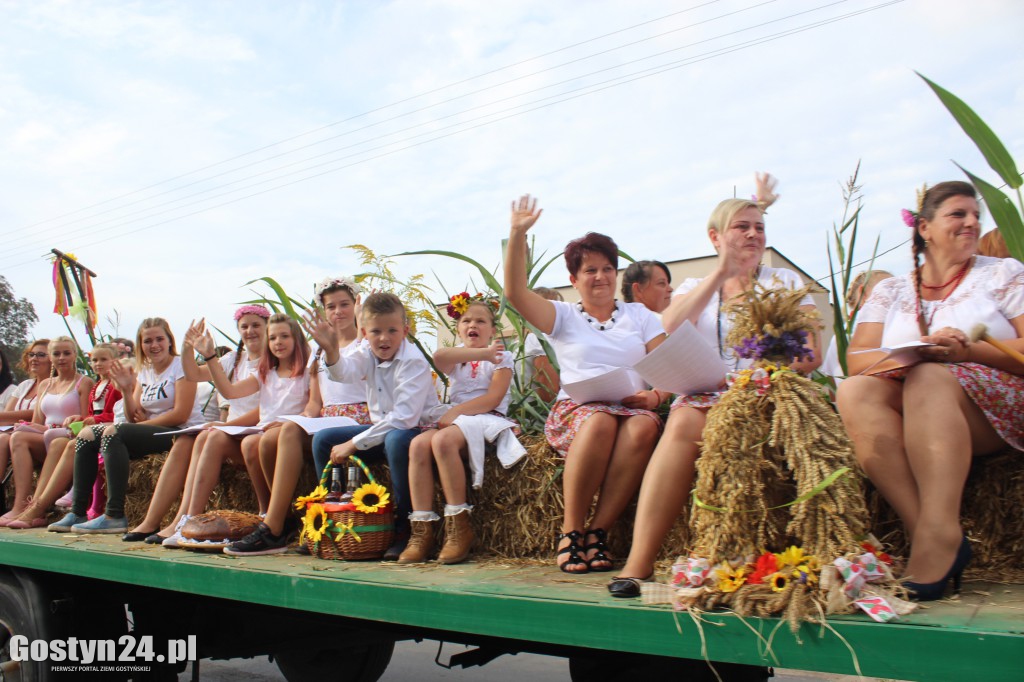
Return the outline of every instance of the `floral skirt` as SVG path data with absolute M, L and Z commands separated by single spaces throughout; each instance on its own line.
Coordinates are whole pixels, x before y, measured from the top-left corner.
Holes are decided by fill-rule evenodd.
M 654 412 L 644 409 L 630 408 L 615 403 L 595 402 L 579 404 L 568 398 L 555 403 L 550 412 L 545 424 L 545 436 L 549 444 L 562 456 L 565 457 L 573 440 L 587 418 L 597 413 L 605 413 L 623 417 L 646 416 L 654 420 L 660 428 L 662 424 L 661 418 Z
M 335 417 L 342 416 L 351 418 L 361 425 L 372 425 L 367 403 L 349 403 L 347 404 L 328 405 L 321 408 L 321 417 Z
M 699 393 L 688 395 L 680 395 L 675 398 L 670 406 L 670 411 L 675 410 L 681 407 L 689 407 L 706 409 L 712 407 L 718 403 L 725 391 L 714 391 L 716 392 Z
M 967 395 L 982 411 L 998 435 L 1008 444 L 1015 449 L 1024 451 L 1024 377 L 984 365 L 969 362 L 956 364 L 950 363 L 945 366 L 952 372 Z M 876 376 L 902 381 L 912 368 L 900 368 L 877 374 Z

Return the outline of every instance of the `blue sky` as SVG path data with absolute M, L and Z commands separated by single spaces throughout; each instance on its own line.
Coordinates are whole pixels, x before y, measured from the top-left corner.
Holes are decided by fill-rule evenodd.
M 717 2 L 432 2 L 0 2 L 0 240 L 0 273 L 40 311 L 39 336 L 59 334 L 64 328 L 52 309 L 48 248 L 72 251 L 94 270 L 102 317 L 119 310 L 122 334 L 133 334 L 139 318 L 163 314 L 179 332 L 193 316 L 227 326 L 235 303 L 250 296 L 240 285 L 267 274 L 303 295 L 324 275 L 358 270 L 355 255 L 339 247 L 358 241 L 381 253 L 434 248 L 455 250 L 496 266 L 510 199 L 526 191 L 538 195 L 546 213 L 535 229 L 539 248 L 555 250 L 588 229 L 606 232 L 634 257 L 670 260 L 708 254 L 705 219 L 720 198 L 750 193 L 755 169 L 778 175 L 782 200 L 768 215 L 769 242 L 815 276 L 828 274 L 824 239 L 841 210 L 840 186 L 861 159 L 863 249 L 879 234 L 882 251 L 907 239 L 898 215 L 921 183 L 959 177 L 951 158 L 993 180 L 980 155 L 913 71 L 920 71 L 963 97 L 988 121 L 1019 160 L 1024 154 L 1024 55 L 1024 4 L 1010 0 L 909 0 L 732 52 L 740 43 L 881 5 L 884 0 L 721 0 Z M 400 274 L 436 272 L 450 289 L 461 290 L 473 273 L 461 264 L 437 258 L 399 259 Z M 623 84 L 599 83 L 681 60 L 678 68 Z M 897 273 L 909 269 L 909 249 L 899 249 L 879 262 Z M 563 284 L 565 270 L 552 268 L 544 284 Z M 546 104 L 607 85 L 611 87 L 539 109 Z

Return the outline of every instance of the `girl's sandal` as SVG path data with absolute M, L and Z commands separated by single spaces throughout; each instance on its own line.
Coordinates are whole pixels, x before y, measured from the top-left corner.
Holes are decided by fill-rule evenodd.
M 570 541 L 568 545 L 557 552 L 556 559 L 563 554 L 568 554 L 569 556 L 567 560 L 558 564 L 559 569 L 565 573 L 574 574 L 582 574 L 588 572 L 589 568 L 587 561 L 581 555 L 584 551 L 580 543 L 583 539 L 583 535 L 579 530 L 574 530 L 567 533 L 558 535 L 557 541 L 560 542 L 566 538 Z M 575 567 L 582 566 L 584 570 L 571 570 L 570 567 Z
M 607 533 L 604 529 L 596 528 L 587 531 L 584 537 L 595 536 L 597 540 L 584 546 L 583 551 L 588 555 L 591 551 L 595 551 L 594 555 L 586 561 L 589 570 L 595 572 L 607 572 L 613 570 L 613 559 L 607 555 L 608 550 L 607 543 Z

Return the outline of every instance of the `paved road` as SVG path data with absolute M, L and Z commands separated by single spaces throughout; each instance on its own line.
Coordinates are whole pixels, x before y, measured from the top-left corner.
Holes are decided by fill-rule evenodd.
M 570 679 L 567 659 L 529 654 L 502 657 L 483 667 L 449 670 L 434 664 L 438 643 L 434 641 L 412 642 L 397 642 L 391 664 L 380 682 L 522 682 L 566 682 Z M 256 659 L 228 661 L 202 661 L 200 668 L 202 682 L 284 682 L 275 664 L 269 663 L 266 657 Z M 840 675 L 822 675 L 796 671 L 777 671 L 774 682 L 871 682 L 867 679 Z M 447 662 L 449 656 L 464 649 L 458 645 L 446 644 L 440 660 Z M 183 682 L 191 679 L 191 669 L 178 677 Z

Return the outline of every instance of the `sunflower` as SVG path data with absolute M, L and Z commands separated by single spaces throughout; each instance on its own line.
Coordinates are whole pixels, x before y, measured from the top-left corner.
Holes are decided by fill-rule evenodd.
M 319 543 L 322 539 L 328 523 L 326 512 L 323 505 L 318 503 L 314 503 L 309 506 L 306 514 L 303 520 L 303 528 L 300 537 L 300 543 L 309 540 L 315 543 Z
M 767 582 L 771 587 L 774 592 L 783 592 L 788 587 L 790 579 L 787 575 L 781 572 L 777 572 L 769 576 Z
M 308 503 L 315 503 L 322 502 L 326 497 L 328 493 L 327 489 L 322 485 L 318 485 L 308 496 L 299 496 L 294 503 L 296 510 L 300 511 L 306 508 Z
M 368 514 L 381 513 L 389 502 L 389 494 L 383 486 L 379 484 L 370 482 L 365 484 L 355 491 L 351 502 L 355 506 L 356 510 Z
M 811 557 L 805 554 L 801 548 L 794 546 L 790 546 L 784 551 L 775 555 L 779 566 L 784 566 L 797 567 L 804 563 Z
M 718 588 L 721 592 L 726 593 L 734 592 L 747 581 L 746 572 L 746 567 L 741 567 L 734 570 L 728 564 L 724 564 L 715 570 L 716 575 L 718 579 Z

